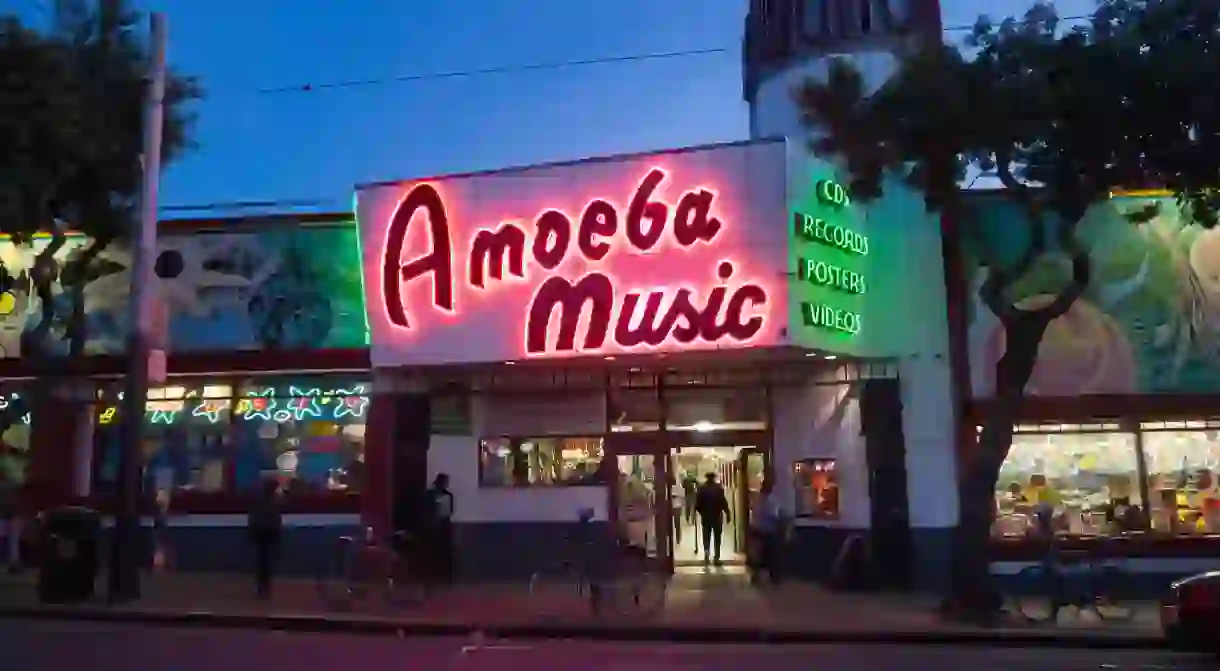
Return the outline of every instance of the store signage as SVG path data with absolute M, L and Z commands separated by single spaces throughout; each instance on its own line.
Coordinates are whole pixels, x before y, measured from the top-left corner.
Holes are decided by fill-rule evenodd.
M 348 388 L 289 387 L 287 395 L 278 398 L 274 387 L 249 392 L 237 401 L 235 415 L 242 420 L 264 420 L 282 423 L 296 421 L 346 421 L 362 418 L 367 411 L 369 401 L 367 385 L 358 384 Z M 146 420 L 154 424 L 174 424 L 185 416 L 200 418 L 211 423 L 218 423 L 226 419 L 221 415 L 232 407 L 231 389 L 228 385 L 204 386 L 201 390 L 189 390 L 185 387 L 177 386 L 149 389 L 146 407 Z M 98 418 L 99 424 L 113 424 L 117 418 L 119 406 L 109 406 L 102 409 Z M 124 395 L 120 392 L 118 397 L 121 402 Z
M 832 249 L 844 260 L 850 257 L 866 257 L 869 252 L 869 238 L 864 235 L 816 216 L 798 212 L 793 215 L 794 235 L 798 239 Z M 808 258 L 798 256 L 796 273 L 799 280 L 847 294 L 860 295 L 867 293 L 867 282 L 862 274 L 838 264 L 835 258 Z M 864 326 L 859 312 L 839 308 L 816 302 L 801 302 L 800 307 L 804 326 L 818 327 L 853 335 L 858 334 Z M 834 180 L 823 180 L 816 183 L 817 200 L 837 212 L 850 207 L 851 199 L 847 189 Z
M 459 313 L 459 293 L 491 293 L 500 284 L 525 283 L 534 289 L 524 314 L 524 351 L 527 356 L 628 350 L 695 343 L 747 343 L 763 332 L 768 293 L 762 284 L 739 279 L 737 263 L 725 258 L 706 270 L 709 280 L 703 284 L 683 281 L 644 290 L 623 291 L 622 284 L 605 263 L 615 253 L 657 254 L 714 244 L 726 224 L 715 216 L 717 192 L 703 186 L 684 191 L 672 203 L 657 195 L 658 189 L 671 177 L 665 169 L 651 168 L 627 195 L 625 210 L 608 197 L 586 201 L 578 218 L 555 208 L 542 211 L 528 224 L 510 219 L 475 232 L 466 249 L 455 249 L 453 229 L 460 230 L 436 185 L 423 182 L 412 187 L 389 218 L 380 267 L 382 306 L 388 322 L 398 329 L 419 329 L 417 307 L 407 306 L 406 289 L 415 282 L 427 281 L 431 287 L 431 310 L 451 317 Z M 427 245 L 407 245 L 409 228 L 425 214 Z M 572 258 L 582 260 L 583 272 L 576 280 L 558 274 L 559 268 Z M 656 263 L 673 263 L 659 256 Z

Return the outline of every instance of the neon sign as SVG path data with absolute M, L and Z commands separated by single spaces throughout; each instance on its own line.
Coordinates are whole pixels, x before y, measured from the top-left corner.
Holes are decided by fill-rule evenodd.
M 546 209 L 533 218 L 532 229 L 512 219 L 475 232 L 465 252 L 466 291 L 489 292 L 501 284 L 529 281 L 529 270 L 535 266 L 544 274 L 531 294 L 524 318 L 523 345 L 526 356 L 566 353 L 591 353 L 607 349 L 653 349 L 672 344 L 683 345 L 697 342 L 746 344 L 758 336 L 765 326 L 768 293 L 760 283 L 739 277 L 735 261 L 721 258 L 702 283 L 663 286 L 642 290 L 621 290 L 617 279 L 602 265 L 620 244 L 638 254 L 656 253 L 667 232 L 680 250 L 714 243 L 725 224 L 714 214 L 718 193 L 702 186 L 684 191 L 671 203 L 656 194 L 670 175 L 662 168 L 652 168 L 633 186 L 625 212 L 604 197 L 587 201 L 577 219 L 558 209 Z M 451 315 L 458 313 L 458 294 L 450 214 L 436 185 L 421 183 L 413 186 L 390 216 L 379 271 L 385 316 L 393 328 L 413 330 L 415 315 L 406 302 L 406 287 L 423 279 L 431 282 L 431 309 Z M 406 260 L 408 230 L 418 214 L 427 218 L 428 252 Z M 574 280 L 554 273 L 572 257 L 582 259 L 586 269 Z M 556 322 L 555 338 L 549 337 Z
M 5 397 L 0 395 L 0 413 L 8 409 L 12 403 L 20 399 L 21 397 L 19 393 L 14 392 Z M 30 424 L 30 414 L 27 410 L 20 418 L 20 422 L 24 424 Z
M 328 389 L 318 388 L 306 389 L 290 386 L 288 396 L 277 398 L 275 388 L 271 387 L 258 391 L 248 392 L 245 398 L 240 399 L 236 407 L 236 413 L 244 420 L 260 419 L 280 423 L 313 419 L 326 421 L 363 418 L 369 405 L 366 385 L 358 384 L 349 389 L 345 388 Z
M 366 385 L 358 384 L 348 388 L 309 388 L 290 386 L 288 395 L 277 399 L 274 387 L 249 392 L 237 402 L 235 413 L 241 420 L 261 419 L 280 423 L 315 419 L 321 421 L 340 421 L 365 417 L 369 403 Z M 201 392 L 188 391 L 183 386 L 149 390 L 149 400 L 146 406 L 146 418 L 153 424 L 174 424 L 185 415 L 214 423 L 226 420 L 222 415 L 232 407 L 231 388 L 227 386 L 205 386 Z M 99 424 L 112 424 L 117 416 L 118 408 L 110 405 L 99 414 Z
M 836 209 L 842 209 L 850 206 L 851 201 L 848 189 L 836 181 L 827 179 L 819 181 L 816 186 L 817 197 L 820 202 Z
M 851 256 L 863 257 L 869 254 L 869 241 L 868 237 L 820 218 L 798 212 L 793 214 L 793 233 L 797 239 L 818 244 Z M 825 260 L 800 257 L 797 261 L 796 274 L 799 280 L 847 294 L 860 295 L 867 293 L 867 283 L 863 275 Z M 800 302 L 802 320 L 805 326 L 818 327 L 853 335 L 858 334 L 864 325 L 860 313 L 813 302 Z M 821 180 L 815 185 L 816 195 L 819 202 L 837 212 L 847 208 L 852 204 L 848 189 L 833 180 Z

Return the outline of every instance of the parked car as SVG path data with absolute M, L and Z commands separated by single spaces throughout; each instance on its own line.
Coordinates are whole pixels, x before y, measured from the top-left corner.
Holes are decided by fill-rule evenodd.
M 1168 641 L 1174 649 L 1202 652 L 1212 651 L 1220 653 L 1220 571 L 1212 571 L 1179 580 L 1172 584 L 1168 595 L 1162 605 L 1161 616 L 1163 630 Z

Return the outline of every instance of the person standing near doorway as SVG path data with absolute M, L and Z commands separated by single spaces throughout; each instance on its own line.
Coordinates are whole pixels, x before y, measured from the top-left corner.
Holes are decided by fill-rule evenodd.
M 426 540 L 431 559 L 433 578 L 442 584 L 452 584 L 455 574 L 453 515 L 455 510 L 453 493 L 449 490 L 449 476 L 445 473 L 438 473 L 428 493 L 428 531 Z
M 753 517 L 750 532 L 754 536 L 756 553 L 753 578 L 757 581 L 761 573 L 765 571 L 773 584 L 779 584 L 783 577 L 781 556 L 788 532 L 788 516 L 781 504 L 770 479 L 765 479 L 762 485 L 756 511 Z
M 262 494 L 248 515 L 248 532 L 256 554 L 255 578 L 257 593 L 260 598 L 267 599 L 271 598 L 273 581 L 280 548 L 283 521 L 280 484 L 274 479 L 268 479 L 263 482 Z
M 699 487 L 696 497 L 696 509 L 700 517 L 703 543 L 704 564 L 712 563 L 718 567 L 721 563 L 721 546 L 724 524 L 730 520 L 730 507 L 723 487 L 717 482 L 715 473 L 707 473 L 703 484 Z
M 0 469 L 0 541 L 4 542 L 0 550 L 3 554 L 0 558 L 0 565 L 12 573 L 17 573 L 21 565 L 20 549 L 22 528 L 18 516 L 18 495 L 19 487 L 15 479 L 4 470 Z
M 682 484 L 684 499 L 685 518 L 688 525 L 693 525 L 696 523 L 696 501 L 698 489 L 698 482 L 695 474 L 691 471 L 687 471 L 682 480 Z

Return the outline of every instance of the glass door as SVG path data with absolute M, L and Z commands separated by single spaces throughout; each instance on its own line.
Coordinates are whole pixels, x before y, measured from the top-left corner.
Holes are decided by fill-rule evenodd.
M 609 490 L 611 521 L 622 539 L 634 546 L 644 548 L 650 558 L 655 559 L 661 567 L 672 570 L 673 562 L 672 531 L 677 512 L 673 495 L 674 487 L 670 473 L 668 450 L 657 442 L 614 436 L 607 441 L 607 451 L 611 458 L 612 471 L 607 479 Z
M 767 452 L 761 448 L 742 448 L 735 465 L 735 493 L 736 499 L 735 506 L 736 518 L 742 522 L 735 526 L 735 540 L 740 552 L 745 553 L 748 546 L 747 530 L 753 526 L 753 517 L 758 506 L 761 495 L 762 484 L 767 475 Z

